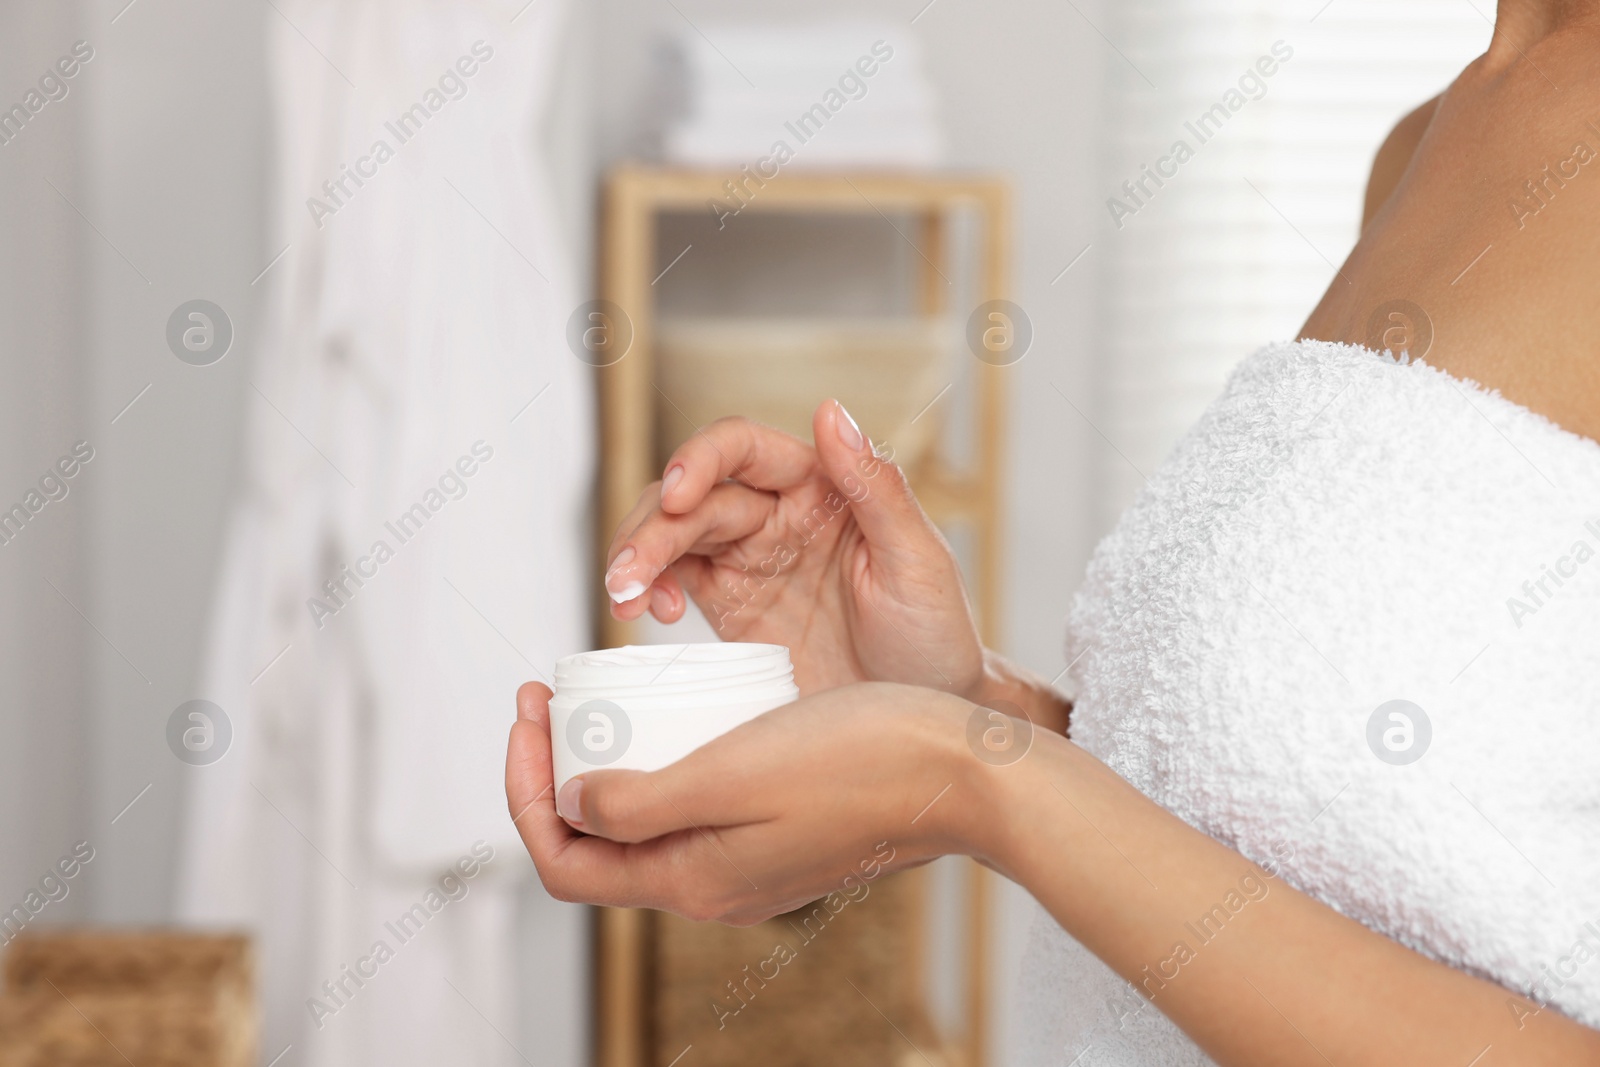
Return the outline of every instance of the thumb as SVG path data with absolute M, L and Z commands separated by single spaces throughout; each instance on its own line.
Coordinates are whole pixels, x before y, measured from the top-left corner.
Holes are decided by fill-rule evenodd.
M 813 418 L 813 435 L 821 462 L 831 481 L 849 501 L 853 517 L 869 543 L 878 548 L 907 544 L 907 538 L 925 538 L 933 529 L 911 489 L 903 471 L 891 461 L 874 453 L 870 442 L 842 405 L 835 399 L 821 404 Z
M 675 800 L 662 787 L 672 788 L 672 783 L 659 783 L 660 773 L 632 770 L 602 770 L 588 772 L 571 779 L 559 790 L 557 808 L 562 817 L 575 828 L 592 835 L 623 843 L 637 843 L 686 829 L 698 828 L 698 822 L 685 809 L 685 805 L 695 806 L 691 794 L 680 789 L 681 797 Z

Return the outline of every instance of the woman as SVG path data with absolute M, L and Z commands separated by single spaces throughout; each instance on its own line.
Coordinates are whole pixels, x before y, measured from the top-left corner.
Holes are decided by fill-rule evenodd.
M 644 590 L 613 609 L 619 618 L 680 618 L 686 592 L 706 608 L 832 491 L 850 497 L 848 513 L 761 587 L 756 605 L 725 619 L 722 637 L 789 645 L 804 696 L 655 773 L 593 771 L 552 796 L 545 687 L 521 689 L 506 770 L 511 810 L 548 889 L 560 897 L 750 924 L 828 893 L 885 839 L 905 866 L 946 853 L 968 853 L 1029 889 L 1055 922 L 1039 929 L 1027 968 L 1035 1058 L 1062 1064 L 1600 1064 L 1600 654 L 1600 388 L 1600 364 L 1584 342 L 1600 334 L 1600 264 L 1589 239 L 1600 223 L 1600 68 L 1600 5 L 1588 0 L 1502 0 L 1492 45 L 1442 96 L 1402 122 L 1377 156 L 1363 236 L 1296 341 L 1253 355 L 1098 551 L 1068 621 L 1076 704 L 980 645 L 951 553 L 905 486 L 837 403 L 816 412 L 813 447 L 743 420 L 720 421 L 681 447 L 615 537 L 607 589 Z M 1354 347 L 1425 315 L 1435 334 L 1426 365 Z M 984 759 L 983 730 L 1027 718 L 1035 727 L 1022 758 Z

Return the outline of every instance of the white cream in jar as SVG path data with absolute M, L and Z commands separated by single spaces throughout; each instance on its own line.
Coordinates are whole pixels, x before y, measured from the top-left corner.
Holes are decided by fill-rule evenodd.
M 559 791 L 571 777 L 596 769 L 659 770 L 742 723 L 799 697 L 787 648 L 780 645 L 745 643 L 633 646 L 581 653 L 557 660 L 550 716 L 555 791 Z

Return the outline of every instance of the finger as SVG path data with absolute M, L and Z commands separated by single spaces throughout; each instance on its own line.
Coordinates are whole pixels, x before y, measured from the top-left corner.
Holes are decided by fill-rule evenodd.
M 658 577 L 652 586 L 649 596 L 651 614 L 660 622 L 666 624 L 676 623 L 682 616 L 686 608 L 686 598 L 679 582 L 670 569 Z
M 552 768 L 547 720 L 542 722 L 534 717 L 532 708 L 524 704 L 522 695 L 531 689 L 525 685 L 519 693 L 519 718 L 512 728 L 508 742 L 505 783 L 509 814 L 532 855 L 538 860 L 535 850 L 536 843 L 546 852 L 558 846 L 563 840 L 576 836 L 556 814 L 552 780 Z
M 816 450 L 795 436 L 738 416 L 719 420 L 702 429 L 677 448 L 667 465 L 662 480 L 661 506 L 667 511 L 682 514 L 696 507 L 712 487 L 730 478 L 756 489 L 777 490 L 797 485 L 815 469 Z
M 605 576 L 606 591 L 615 603 L 622 604 L 643 597 L 660 574 L 675 561 L 698 546 L 737 541 L 760 530 L 771 515 L 777 500 L 772 494 L 735 483 L 722 483 L 712 488 L 701 505 L 686 514 L 674 514 L 658 510 L 647 516 L 616 554 Z
M 686 555 L 672 565 L 670 572 L 690 599 L 696 603 L 706 621 L 710 623 L 721 640 L 736 640 L 735 631 L 727 631 L 728 620 L 738 615 L 738 611 L 728 609 L 723 599 L 725 591 L 717 586 L 718 567 L 709 559 L 698 555 Z
M 658 509 L 660 505 L 660 482 L 656 481 L 645 487 L 635 504 L 614 531 L 605 556 L 607 570 L 609 570 L 615 557 L 627 539 L 649 514 Z
M 915 496 L 900 466 L 874 453 L 871 443 L 837 399 L 820 404 L 813 418 L 813 433 L 824 472 L 850 503 L 852 515 L 868 542 L 880 549 L 917 546 L 935 534 L 933 527 Z
M 623 844 L 595 836 L 577 835 L 535 864 L 545 889 L 558 900 L 616 907 L 645 907 L 709 920 L 728 911 L 727 902 L 739 895 L 738 872 L 702 837 L 692 831 L 639 844 Z
M 671 565 L 670 572 L 678 582 L 681 589 L 703 607 L 709 600 L 718 594 L 715 584 L 716 568 L 710 559 L 703 556 L 687 555 L 677 560 Z
M 624 621 L 632 621 L 642 617 L 647 611 L 663 623 L 671 624 L 681 618 L 687 604 L 681 587 L 669 569 L 657 576 L 645 592 L 622 603 L 612 603 L 610 609 L 612 617 Z
M 623 845 L 580 834 L 556 813 L 547 724 L 532 717 L 521 717 L 512 727 L 508 745 L 506 783 L 508 806 L 514 823 L 547 891 L 558 899 L 625 906 L 646 904 L 650 885 L 644 857 L 631 858 Z M 532 688 L 526 685 L 519 693 L 519 712 L 524 708 L 522 696 Z
M 548 702 L 553 696 L 553 691 L 543 683 L 535 682 L 526 682 L 519 688 L 516 698 L 518 719 L 534 721 L 548 732 Z
M 607 770 L 589 772 L 565 784 L 558 806 L 562 812 L 579 816 L 584 831 L 616 841 L 639 842 L 684 830 L 729 829 L 767 818 L 759 806 L 768 782 L 760 769 L 775 744 L 770 722 L 757 718 L 730 731 L 664 768 L 655 771 Z
M 644 488 L 633 507 L 616 528 L 606 554 L 606 580 L 614 569 L 627 563 L 631 555 L 618 563 L 617 558 L 626 540 L 649 515 L 659 509 L 660 483 L 654 482 Z M 646 580 L 635 586 L 622 586 L 621 598 L 608 592 L 612 602 L 610 610 L 613 618 L 625 621 L 635 620 L 648 609 L 649 604 L 645 597 L 649 584 Z
M 630 854 L 630 846 L 583 834 L 571 828 L 566 822 L 536 806 L 518 820 L 517 828 L 545 890 L 555 899 L 568 902 L 624 907 L 657 907 L 660 890 L 642 870 L 646 865 Z
M 729 828 L 749 821 L 737 791 L 715 784 L 719 777 L 702 750 L 661 771 L 608 770 L 589 772 L 563 786 L 559 807 L 580 820 L 575 824 L 587 833 L 625 844 L 643 842 L 681 831 L 703 832 L 710 828 Z M 690 761 L 698 765 L 687 775 L 679 768 Z
M 712 862 L 698 842 L 668 838 L 643 845 L 628 845 L 575 831 L 558 812 L 552 787 L 552 767 L 548 727 L 549 688 L 529 682 L 518 690 L 518 721 L 513 725 L 508 743 L 506 778 L 508 805 L 514 823 L 548 893 L 560 900 L 624 907 L 680 908 L 680 900 L 704 891 L 713 879 L 702 869 Z
M 628 843 L 647 841 L 675 831 L 693 829 L 694 825 L 660 793 L 647 772 L 631 770 L 589 771 L 570 780 L 561 789 L 559 808 L 568 823 L 587 833 L 610 841 Z

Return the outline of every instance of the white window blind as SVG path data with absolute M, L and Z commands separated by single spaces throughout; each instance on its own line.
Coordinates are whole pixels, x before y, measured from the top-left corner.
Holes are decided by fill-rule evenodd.
M 1469 0 L 1343 0 L 1285 3 L 1251 0 L 1125 0 L 1112 8 L 1105 34 L 1119 51 L 1108 92 L 1105 193 L 1133 209 L 1116 223 L 1106 211 L 1105 432 L 1120 452 L 1108 451 L 1107 503 L 1118 513 L 1149 473 L 1219 391 L 1230 369 L 1261 344 L 1294 336 L 1357 238 L 1366 179 L 1377 147 L 1399 117 L 1438 92 L 1489 43 L 1493 5 Z M 1178 164 L 1171 151 L 1182 139 L 1194 156 Z M 1157 186 L 1144 167 L 1174 173 Z

